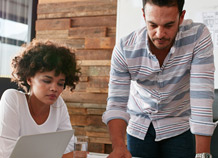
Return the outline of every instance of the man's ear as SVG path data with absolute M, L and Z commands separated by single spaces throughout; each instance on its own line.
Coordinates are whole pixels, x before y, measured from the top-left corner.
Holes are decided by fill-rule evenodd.
M 178 24 L 182 24 L 183 21 L 185 16 L 186 10 L 183 10 L 180 16 L 180 23 Z
M 144 8 L 142 8 L 143 17 L 145 20 L 145 15 Z

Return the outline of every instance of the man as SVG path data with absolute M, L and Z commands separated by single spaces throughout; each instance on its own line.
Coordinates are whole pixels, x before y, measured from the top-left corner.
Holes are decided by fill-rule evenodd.
M 119 43 L 115 46 L 112 57 L 107 110 L 103 115 L 103 120 L 108 126 L 112 143 L 113 151 L 108 158 L 130 158 L 133 156 L 147 158 L 184 158 L 205 157 L 210 157 L 210 140 L 216 125 L 213 121 L 212 114 L 212 107 L 214 96 L 214 69 L 213 47 L 209 31 L 204 24 L 194 23 L 190 20 L 184 20 L 185 12 L 183 9 L 184 0 L 144 0 L 144 6 L 143 13 L 146 24 L 146 27 L 135 31 L 126 37 L 122 38 Z M 126 126 L 127 128 L 127 149 L 125 143 Z M 193 134 L 195 135 L 196 147 L 195 147 Z

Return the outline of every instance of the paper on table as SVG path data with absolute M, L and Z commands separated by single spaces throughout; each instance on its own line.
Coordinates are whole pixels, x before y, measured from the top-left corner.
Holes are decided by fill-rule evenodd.
M 104 154 L 100 153 L 89 152 L 89 155 L 88 153 L 87 158 L 107 158 L 108 154 Z
M 89 155 L 88 153 L 87 158 L 108 158 L 106 157 L 110 154 L 105 154 L 99 153 L 89 152 Z M 139 157 L 131 157 L 134 158 L 141 158 Z

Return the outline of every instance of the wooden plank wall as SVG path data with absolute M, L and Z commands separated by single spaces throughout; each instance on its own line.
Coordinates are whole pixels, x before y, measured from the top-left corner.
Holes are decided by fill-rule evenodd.
M 107 153 L 111 151 L 111 144 L 106 126 L 102 122 L 101 116 L 105 110 L 107 97 L 111 54 L 115 43 L 116 25 L 116 20 L 117 0 L 39 0 L 37 12 L 36 31 L 36 39 L 48 39 L 62 42 L 75 49 L 78 62 L 81 68 L 82 75 L 80 81 L 75 90 L 71 93 L 68 88 L 63 92 L 62 96 L 67 104 L 69 111 L 72 125 L 76 132 L 76 135 L 85 135 L 89 136 L 89 151 L 96 152 Z

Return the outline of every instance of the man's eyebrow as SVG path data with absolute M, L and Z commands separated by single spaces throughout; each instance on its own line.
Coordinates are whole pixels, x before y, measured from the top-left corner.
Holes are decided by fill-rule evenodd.
M 165 24 L 164 25 L 164 26 L 169 25 L 171 25 L 175 23 L 175 21 L 171 21 Z M 154 25 L 159 25 L 151 21 L 147 21 L 150 23 Z
M 147 21 L 150 23 L 154 25 L 158 25 L 157 24 L 151 21 Z
M 165 24 L 166 25 L 171 25 L 175 23 L 175 21 L 171 21 Z

